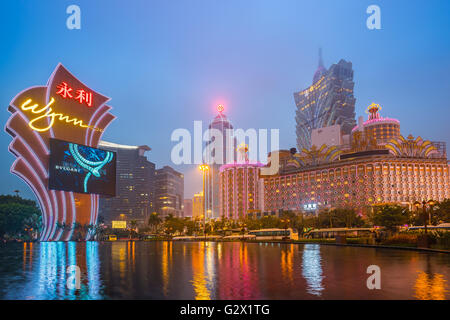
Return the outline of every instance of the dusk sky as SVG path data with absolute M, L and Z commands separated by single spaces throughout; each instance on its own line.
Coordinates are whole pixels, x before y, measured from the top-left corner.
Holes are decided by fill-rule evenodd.
M 104 0 L 36 1 L 3 0 L 1 4 L 1 20 L 0 98 L 3 108 L 0 117 L 3 127 L 10 115 L 6 107 L 18 92 L 35 85 L 44 85 L 59 61 L 90 88 L 111 98 L 112 113 L 118 117 L 105 132 L 102 140 L 131 145 L 147 145 L 152 148 L 147 157 L 159 167 L 169 165 L 185 173 L 185 199 L 201 190 L 201 176 L 196 166 L 174 166 L 169 156 L 174 143 L 169 140 L 173 130 L 183 127 L 193 132 L 193 120 L 203 120 L 205 128 L 216 114 L 215 106 L 219 103 L 225 104 L 225 113 L 235 128 L 280 128 L 280 148 L 294 147 L 296 143 L 294 93 L 310 86 L 318 63 L 318 48 L 322 47 L 325 67 L 344 59 L 353 63 L 357 114 L 366 117 L 365 110 L 373 101 L 382 105 L 381 115 L 400 119 L 402 135 L 414 134 L 430 140 L 445 141 L 450 146 L 449 112 L 450 90 L 450 1 L 366 0 L 339 1 L 264 0 L 120 1 Z M 15 158 L 7 150 L 12 137 L 4 132 L 0 136 L 1 159 L 0 194 L 10 194 L 18 188 L 22 196 L 34 198 L 32 192 L 21 179 L 8 171 Z M 69 30 L 66 26 L 66 9 L 71 3 L 81 7 L 81 30 Z M 369 30 L 366 26 L 366 7 L 376 3 L 381 9 L 381 30 Z

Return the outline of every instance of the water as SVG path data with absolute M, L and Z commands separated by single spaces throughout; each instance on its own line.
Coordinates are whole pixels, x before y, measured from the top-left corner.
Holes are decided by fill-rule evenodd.
M 450 255 L 401 250 L 327 246 L 312 244 L 279 244 L 192 242 L 162 242 L 147 242 L 29 243 L 0 245 L 0 299 L 7 299 L 449 299 L 448 290 Z M 381 269 L 381 290 L 369 290 L 365 284 L 369 276 L 366 272 L 369 265 L 378 265 Z M 81 273 L 81 286 L 79 290 L 66 288 L 69 274 L 65 272 L 70 264 L 79 266 Z

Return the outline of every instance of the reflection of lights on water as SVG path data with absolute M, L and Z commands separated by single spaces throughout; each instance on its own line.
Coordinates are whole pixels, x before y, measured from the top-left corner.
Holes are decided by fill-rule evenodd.
M 204 264 L 208 265 L 207 249 L 205 247 L 205 243 L 200 241 L 198 251 L 195 247 L 192 253 L 192 263 L 193 275 L 192 284 L 194 289 L 195 295 L 195 300 L 211 300 L 210 292 L 208 288 L 210 285 L 211 280 L 208 279 L 208 271 Z
M 88 278 L 89 288 L 88 287 L 89 293 L 89 299 L 101 299 L 100 290 L 100 266 L 98 250 L 98 242 L 88 241 L 90 242 L 86 242 L 86 260 L 88 275 L 87 273 Z
M 320 246 L 315 244 L 306 244 L 303 251 L 302 270 L 302 274 L 305 279 L 307 283 L 307 292 L 314 295 L 320 296 L 322 291 L 324 290 L 322 283 L 323 278 L 322 271 L 320 251 Z
M 288 248 L 283 248 L 281 252 L 281 269 L 283 277 L 289 279 L 291 284 L 293 280 L 293 265 L 294 249 L 294 245 L 290 244 Z
M 445 300 L 445 296 L 447 291 L 445 285 L 446 280 L 443 275 L 438 273 L 430 274 L 423 271 L 419 273 L 414 286 L 415 293 L 415 297 L 420 300 Z

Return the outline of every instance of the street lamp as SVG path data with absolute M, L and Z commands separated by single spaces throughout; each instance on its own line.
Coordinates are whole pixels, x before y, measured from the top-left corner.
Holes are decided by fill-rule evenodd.
M 207 212 L 206 207 L 206 195 L 205 188 L 206 180 L 206 176 L 209 170 L 209 166 L 207 164 L 203 164 L 199 166 L 199 168 L 202 172 L 203 184 L 203 213 L 204 211 L 203 218 L 203 228 L 205 240 L 206 240 L 206 216 Z
M 433 208 L 433 206 L 437 203 L 433 200 L 429 200 L 427 201 L 423 200 L 422 202 L 416 201 L 415 200 L 414 205 L 417 209 L 418 210 L 421 204 L 422 206 L 422 218 L 424 223 L 425 235 L 427 235 L 427 223 L 426 206 L 428 205 L 430 208 L 428 216 L 428 224 L 431 224 L 431 212 Z

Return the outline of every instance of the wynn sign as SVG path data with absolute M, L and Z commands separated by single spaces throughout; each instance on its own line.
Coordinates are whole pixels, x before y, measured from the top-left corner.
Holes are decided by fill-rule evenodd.
M 36 195 L 43 214 L 43 228 L 40 241 L 72 241 L 75 225 L 96 225 L 98 212 L 99 194 L 115 195 L 115 154 L 96 148 L 105 129 L 115 117 L 109 112 L 112 108 L 106 105 L 108 98 L 94 91 L 81 82 L 59 63 L 45 86 L 30 87 L 18 94 L 11 102 L 8 109 L 12 114 L 7 123 L 5 130 L 14 138 L 8 148 L 17 158 L 11 168 L 11 172 L 22 178 L 30 187 Z M 91 234 L 87 233 L 86 241 L 91 238 Z M 102 186 L 107 186 L 108 190 L 102 190 Z

